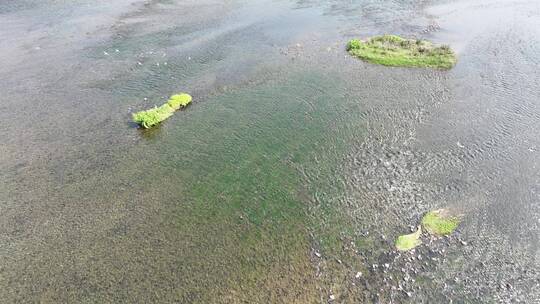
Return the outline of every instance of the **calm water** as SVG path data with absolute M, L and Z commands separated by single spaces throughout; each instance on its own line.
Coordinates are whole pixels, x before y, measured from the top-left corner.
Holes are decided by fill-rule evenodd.
M 0 298 L 7 302 L 170 303 L 431 303 L 512 302 L 535 303 L 540 300 L 540 139 L 536 133 L 540 126 L 540 3 L 531 0 L 415 1 L 411 0 L 293 1 L 94 0 L 60 1 L 7 0 L 0 3 L 0 139 Z M 379 67 L 349 57 L 343 49 L 349 38 L 392 33 L 450 44 L 458 52 L 459 64 L 450 71 Z M 424 244 L 410 253 L 395 253 L 393 239 L 414 227 L 425 212 L 437 208 L 447 208 L 464 214 L 464 221 L 452 237 L 440 239 L 423 238 Z M 195 103 L 152 130 L 140 130 L 130 122 L 130 113 L 159 104 L 178 91 L 191 92 Z

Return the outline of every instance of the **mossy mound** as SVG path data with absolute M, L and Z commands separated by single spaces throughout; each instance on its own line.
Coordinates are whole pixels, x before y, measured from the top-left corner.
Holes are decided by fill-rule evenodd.
M 182 93 L 171 96 L 167 103 L 163 104 L 162 106 L 147 110 L 138 112 L 133 114 L 133 120 L 140 125 L 145 128 L 149 128 L 156 125 L 173 115 L 174 112 L 188 105 L 192 101 L 192 97 L 188 94 Z
M 400 251 L 407 251 L 416 247 L 422 243 L 420 239 L 420 238 L 422 231 L 420 226 L 417 231 L 413 233 L 405 235 L 402 235 L 398 237 L 395 243 L 396 248 Z
M 453 216 L 449 214 L 447 210 L 443 209 L 438 209 L 440 210 L 431 211 L 424 215 L 422 219 L 422 225 L 426 231 L 432 234 L 439 235 L 448 235 L 455 231 L 458 226 L 460 222 L 460 218 L 457 216 Z
M 366 61 L 387 66 L 408 67 L 424 67 L 442 69 L 450 69 L 456 64 L 457 59 L 455 54 L 448 45 L 437 46 L 428 41 L 422 40 L 407 39 L 394 35 L 384 35 L 370 38 L 365 41 L 354 39 L 350 41 L 347 46 L 347 51 L 352 55 L 360 58 Z

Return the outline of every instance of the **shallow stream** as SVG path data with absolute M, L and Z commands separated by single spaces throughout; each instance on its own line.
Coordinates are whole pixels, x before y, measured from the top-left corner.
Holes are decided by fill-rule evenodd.
M 470 303 L 540 302 L 540 136 L 540 2 L 531 0 L 455 1 L 380 0 L 314 1 L 268 0 L 246 1 L 183 0 L 54 1 L 15 0 L 0 2 L 0 180 L 0 297 L 4 302 L 85 303 Z M 344 49 L 349 39 L 387 33 L 448 44 L 458 52 L 458 64 L 450 71 L 381 67 L 350 57 Z M 423 238 L 423 245 L 410 252 L 397 253 L 393 245 L 396 236 L 414 230 L 424 212 L 439 208 L 454 209 L 465 216 L 456 233 L 447 238 Z M 130 120 L 132 112 L 164 103 L 170 94 L 189 91 L 195 102 L 154 129 L 140 130 Z

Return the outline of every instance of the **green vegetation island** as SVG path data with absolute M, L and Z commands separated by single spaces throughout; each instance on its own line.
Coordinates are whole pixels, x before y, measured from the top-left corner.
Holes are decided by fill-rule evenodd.
M 404 67 L 417 67 L 443 69 L 450 69 L 456 64 L 457 58 L 455 54 L 448 45 L 437 46 L 428 41 L 416 39 L 408 39 L 393 35 L 373 36 L 365 41 L 357 39 L 350 40 L 347 45 L 347 51 L 352 55 L 368 62 L 387 66 Z
M 160 107 L 156 107 L 148 110 L 138 112 L 133 114 L 133 120 L 138 124 L 144 128 L 149 128 L 160 123 L 170 117 L 176 111 L 187 106 L 192 101 L 192 97 L 188 94 L 184 93 L 179 93 L 181 94 L 172 95 L 168 101 Z

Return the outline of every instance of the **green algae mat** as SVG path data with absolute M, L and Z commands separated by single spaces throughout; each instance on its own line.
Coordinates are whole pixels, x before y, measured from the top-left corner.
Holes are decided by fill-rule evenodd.
M 421 233 L 422 235 L 422 231 L 421 227 L 418 227 L 417 231 L 413 233 L 405 235 L 402 235 L 398 237 L 395 244 L 397 249 L 400 251 L 407 251 L 416 247 L 422 243 L 420 239 Z
M 395 244 L 396 248 L 400 251 L 408 251 L 422 244 L 420 238 L 422 234 L 422 226 L 428 234 L 443 236 L 452 234 L 457 228 L 461 220 L 459 216 L 453 215 L 446 209 L 439 209 L 437 210 L 429 211 L 422 217 L 421 224 L 416 232 L 409 234 L 400 236 L 396 239 Z
M 457 228 L 460 222 L 459 217 L 449 215 L 445 209 L 438 209 L 440 210 L 429 211 L 422 219 L 422 225 L 429 233 L 437 235 L 448 235 L 454 232 Z
M 442 69 L 451 69 L 457 62 L 456 55 L 448 45 L 437 46 L 426 40 L 407 39 L 394 35 L 384 35 L 370 38 L 365 41 L 357 39 L 350 40 L 347 46 L 347 51 L 352 55 L 368 62 L 387 66 L 404 67 L 420 67 Z

